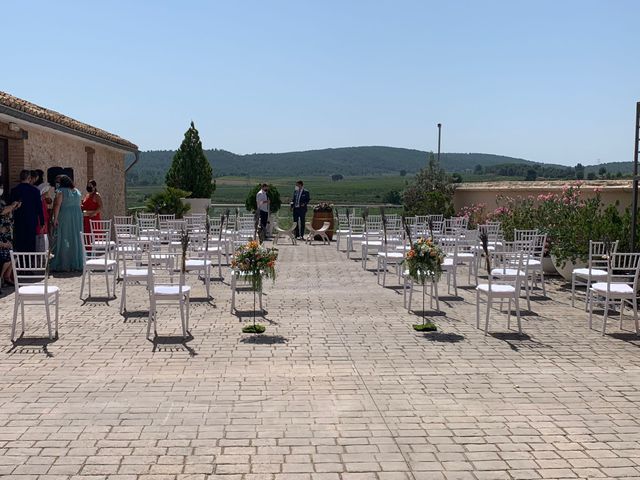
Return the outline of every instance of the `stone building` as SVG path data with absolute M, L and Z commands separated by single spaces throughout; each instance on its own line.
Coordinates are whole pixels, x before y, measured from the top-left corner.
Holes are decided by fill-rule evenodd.
M 95 179 L 103 199 L 104 207 L 103 218 L 109 218 L 118 214 L 124 214 L 126 209 L 125 198 L 125 154 L 133 153 L 137 162 L 139 151 L 136 145 L 116 135 L 78 121 L 59 113 L 42 107 L 0 91 L 0 186 L 2 198 L 8 196 L 11 187 L 18 183 L 20 170 L 25 169 L 41 169 L 52 178 L 62 168 L 72 175 L 77 188 L 83 193 L 88 179 Z

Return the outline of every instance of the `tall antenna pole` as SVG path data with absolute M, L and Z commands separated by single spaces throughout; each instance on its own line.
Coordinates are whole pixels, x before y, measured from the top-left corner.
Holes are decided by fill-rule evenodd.
M 640 144 L 640 102 L 637 102 L 636 107 L 636 118 L 635 131 L 634 152 L 633 177 L 632 219 L 631 244 L 631 250 L 636 253 L 637 250 L 637 240 L 636 236 L 637 228 L 638 202 L 638 167 Z
M 438 163 L 440 163 L 441 143 L 441 130 L 442 124 L 440 123 L 437 124 L 438 132 L 438 144 L 437 157 Z

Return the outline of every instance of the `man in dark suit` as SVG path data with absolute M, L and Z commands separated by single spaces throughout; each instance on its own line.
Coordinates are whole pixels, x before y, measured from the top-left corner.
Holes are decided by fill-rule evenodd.
M 295 237 L 298 239 L 302 239 L 305 231 L 305 218 L 308 204 L 310 201 L 310 194 L 304 187 L 303 180 L 297 180 L 295 190 L 292 198 L 291 207 L 293 210 L 293 219 L 296 226 L 295 233 Z
M 20 208 L 13 213 L 14 237 L 14 241 L 13 245 L 16 252 L 36 252 L 36 229 L 38 224 L 44 225 L 44 217 L 41 198 L 39 190 L 31 184 L 32 178 L 29 170 L 22 170 L 20 174 L 20 183 L 11 190 L 10 202 L 21 202 Z

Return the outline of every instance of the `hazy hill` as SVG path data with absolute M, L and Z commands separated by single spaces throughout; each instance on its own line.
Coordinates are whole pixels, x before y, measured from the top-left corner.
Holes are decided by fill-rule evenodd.
M 592 172 L 597 173 L 601 168 L 605 168 L 608 173 L 616 174 L 619 172 L 626 175 L 633 173 L 633 162 L 629 161 L 630 162 L 614 162 L 604 163 L 596 165 L 589 165 L 585 166 L 585 170 L 587 173 Z
M 402 171 L 413 174 L 427 164 L 428 152 L 411 149 L 377 146 L 363 146 L 280 153 L 259 153 L 240 155 L 228 151 L 215 149 L 204 151 L 211 164 L 216 177 L 224 176 L 281 177 L 329 176 L 338 173 L 345 177 L 398 174 Z M 484 174 L 512 177 L 525 177 L 528 170 L 535 170 L 538 177 L 555 178 L 573 178 L 572 167 L 532 162 L 524 159 L 483 153 L 442 153 L 440 162 L 448 172 L 474 173 L 477 165 L 481 165 Z M 166 172 L 170 164 L 175 151 L 148 151 L 141 153 L 140 161 L 131 171 L 128 176 L 128 183 L 134 185 L 163 185 Z M 603 166 L 609 174 L 628 174 L 632 172 L 632 162 L 614 162 L 585 166 L 585 173 L 598 173 Z
M 409 173 L 414 173 L 427 164 L 428 152 L 410 149 L 378 146 L 364 146 L 280 153 L 262 153 L 239 155 L 223 150 L 206 150 L 205 153 L 212 165 L 215 176 L 243 176 L 247 175 L 265 177 L 332 175 L 337 174 L 348 176 L 398 174 L 403 170 Z M 131 170 L 128 181 L 133 184 L 162 184 L 175 151 L 142 151 L 139 163 Z M 460 172 L 473 171 L 476 165 L 489 166 L 504 164 L 525 164 L 534 163 L 523 159 L 482 153 L 442 153 L 441 160 L 443 167 L 450 172 Z

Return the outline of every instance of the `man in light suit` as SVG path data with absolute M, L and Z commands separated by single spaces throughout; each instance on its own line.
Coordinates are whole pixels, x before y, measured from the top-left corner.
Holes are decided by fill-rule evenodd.
M 305 231 L 305 218 L 307 210 L 307 207 L 310 201 L 310 193 L 304 188 L 304 184 L 302 180 L 297 180 L 292 200 L 291 205 L 293 212 L 293 219 L 296 226 L 295 233 L 295 237 L 298 239 L 302 239 Z

